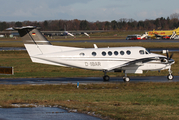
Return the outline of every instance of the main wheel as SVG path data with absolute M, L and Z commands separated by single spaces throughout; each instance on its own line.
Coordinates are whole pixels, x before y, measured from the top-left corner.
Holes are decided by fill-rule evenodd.
M 130 80 L 130 78 L 129 77 L 125 77 L 123 78 L 124 82 L 129 82 Z
M 104 75 L 106 76 L 103 76 L 103 80 L 106 82 L 109 81 L 110 77 L 108 75 Z
M 170 73 L 167 77 L 168 80 L 173 80 L 174 76 L 171 74 Z

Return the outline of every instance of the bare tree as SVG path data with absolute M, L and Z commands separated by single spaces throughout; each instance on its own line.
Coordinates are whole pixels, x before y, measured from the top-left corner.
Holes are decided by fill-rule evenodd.
M 170 19 L 177 19 L 178 21 L 179 17 L 179 13 L 174 13 L 170 15 Z

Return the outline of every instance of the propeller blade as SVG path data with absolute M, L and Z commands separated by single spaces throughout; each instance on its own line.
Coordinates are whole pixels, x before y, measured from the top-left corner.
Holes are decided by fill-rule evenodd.
M 170 56 L 169 61 L 173 56 L 173 52 Z
M 168 50 L 166 50 L 166 54 L 168 60 L 169 59 Z

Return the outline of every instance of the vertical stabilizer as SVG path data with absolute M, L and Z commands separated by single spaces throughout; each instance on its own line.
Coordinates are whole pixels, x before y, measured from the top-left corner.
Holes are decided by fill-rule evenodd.
M 175 31 L 179 31 L 179 27 L 175 29 L 173 30 Z
M 24 27 L 15 27 L 12 29 L 18 30 L 19 33 L 29 54 L 31 56 L 42 54 L 43 54 L 44 51 L 41 48 L 42 44 L 44 49 L 44 46 L 48 46 L 50 45 L 51 47 L 51 44 L 42 34 L 35 26 L 26 26 Z

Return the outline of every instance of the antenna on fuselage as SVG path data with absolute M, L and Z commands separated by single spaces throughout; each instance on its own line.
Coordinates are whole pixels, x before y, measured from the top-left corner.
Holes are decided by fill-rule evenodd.
M 98 48 L 96 44 L 94 44 L 94 48 L 97 49 Z

